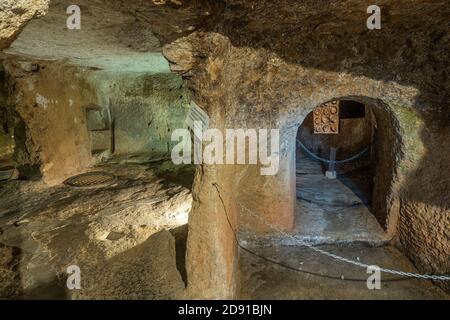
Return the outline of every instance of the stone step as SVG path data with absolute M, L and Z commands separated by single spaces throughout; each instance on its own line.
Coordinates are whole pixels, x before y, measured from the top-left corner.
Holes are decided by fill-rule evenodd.
M 299 174 L 322 174 L 323 172 L 322 164 L 321 163 L 317 161 L 311 160 L 305 157 L 301 157 L 303 158 L 297 159 L 296 166 L 296 173 Z
M 306 201 L 329 206 L 347 206 L 347 207 L 364 204 L 364 200 L 362 199 L 346 185 L 338 179 L 329 179 L 323 175 L 307 174 L 309 175 L 297 175 L 297 197 Z
M 0 181 L 2 181 L 7 180 L 11 178 L 13 174 L 15 169 L 14 170 L 14 166 L 13 168 L 8 168 L 10 169 L 4 168 L 0 168 Z

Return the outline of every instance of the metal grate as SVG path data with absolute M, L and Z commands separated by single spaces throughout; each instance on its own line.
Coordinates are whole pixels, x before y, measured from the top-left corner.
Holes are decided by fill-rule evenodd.
M 111 174 L 104 172 L 89 172 L 87 173 L 81 174 L 70 178 L 65 181 L 64 180 L 64 184 L 75 187 L 87 187 L 98 186 L 106 184 L 111 182 L 115 180 L 115 176 Z

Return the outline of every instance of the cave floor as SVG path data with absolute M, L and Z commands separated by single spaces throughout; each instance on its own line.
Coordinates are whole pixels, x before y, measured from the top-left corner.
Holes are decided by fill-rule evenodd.
M 335 260 L 301 245 L 300 242 L 306 242 L 341 256 L 372 265 L 399 270 L 418 273 L 409 260 L 395 247 L 389 244 L 385 234 L 370 210 L 371 187 L 370 183 L 371 175 L 366 158 L 337 168 L 338 178 L 331 180 L 324 176 L 324 167 L 318 162 L 299 152 L 297 159 L 297 206 L 294 229 L 291 233 L 295 238 L 281 234 L 273 234 L 263 237 L 245 233 L 242 244 L 248 250 L 240 249 L 241 285 L 239 295 L 239 299 L 450 299 L 450 296 L 429 281 L 423 280 L 408 279 L 381 273 L 381 290 L 368 290 L 366 283 L 368 276 L 366 269 Z
M 372 178 L 366 158 L 354 164 L 350 163 L 343 167 L 338 165 L 337 169 L 337 179 L 329 179 L 323 174 L 324 169 L 320 163 L 300 153 L 297 162 L 297 198 L 294 235 L 299 239 L 317 244 L 334 243 L 341 243 L 362 241 L 373 244 L 378 244 L 388 240 L 383 230 L 370 210 L 371 192 L 370 182 Z
M 63 184 L 51 187 L 46 186 L 39 182 L 13 180 L 0 182 L 0 298 L 51 299 L 184 299 L 190 297 L 185 288 L 186 275 L 185 258 L 187 231 L 187 218 L 192 202 L 190 190 L 193 179 L 193 167 L 174 168 L 170 162 L 126 164 L 121 161 L 94 167 L 91 171 L 104 171 L 115 175 L 117 179 L 108 185 L 86 188 L 75 188 Z M 247 299 L 281 298 L 292 299 L 409 299 L 424 298 L 449 299 L 447 295 L 428 281 L 408 280 L 398 281 L 389 277 L 382 283 L 382 290 L 368 290 L 365 285 L 366 274 L 364 270 L 335 261 L 299 246 L 256 246 L 250 243 L 250 248 L 265 259 L 240 250 L 241 288 L 238 298 Z M 358 257 L 364 262 L 407 271 L 416 271 L 403 254 L 392 246 L 373 247 L 361 244 L 329 245 L 324 248 L 352 259 Z M 72 265 L 80 266 L 81 290 L 68 290 L 66 284 L 67 268 Z M 268 261 L 268 258 L 302 270 L 294 271 Z
M 368 276 L 365 269 L 332 259 L 305 247 L 283 246 L 266 247 L 251 247 L 252 254 L 241 249 L 240 258 L 241 282 L 239 299 L 403 299 L 450 299 L 449 295 L 427 280 L 404 279 L 398 276 L 381 273 L 381 290 L 368 290 L 366 283 Z M 408 259 L 398 250 L 392 246 L 372 247 L 366 244 L 348 244 L 346 245 L 324 245 L 320 247 L 336 254 L 372 265 L 405 271 L 418 272 Z
M 241 232 L 241 238 L 254 245 L 299 245 L 302 241 L 317 245 L 322 244 L 341 244 L 359 242 L 375 245 L 380 245 L 390 240 L 372 213 L 370 205 L 372 188 L 371 183 L 372 176 L 368 164 L 368 159 L 364 158 L 337 168 L 337 179 L 329 179 L 324 175 L 325 169 L 320 162 L 312 159 L 298 151 L 296 167 L 296 192 L 297 198 L 293 229 L 289 234 L 295 238 L 278 233 L 273 233 L 269 235 L 259 235 L 246 231 Z
M 193 175 L 191 168 L 174 169 L 170 161 L 156 164 L 105 164 L 94 168 L 90 171 L 102 171 L 114 174 L 117 178 L 108 185 L 85 188 L 75 188 L 63 184 L 51 187 L 46 186 L 39 182 L 12 180 L 0 183 L 0 298 L 79 299 L 166 299 L 181 298 L 185 293 L 184 249 L 187 232 L 187 220 L 192 201 L 190 191 Z M 80 266 L 82 290 L 68 290 L 66 284 L 67 268 L 72 265 Z

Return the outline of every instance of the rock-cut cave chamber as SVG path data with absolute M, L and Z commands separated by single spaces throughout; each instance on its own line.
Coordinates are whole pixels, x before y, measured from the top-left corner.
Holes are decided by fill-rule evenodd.
M 0 11 L 0 298 L 118 299 L 450 299 L 450 263 L 450 113 L 448 105 L 448 5 L 443 1 L 379 1 L 388 16 L 380 30 L 366 29 L 368 1 L 325 1 L 322 8 L 309 1 L 198 0 L 194 1 L 79 1 L 81 29 L 68 29 L 67 0 L 9 1 Z M 176 164 L 172 161 L 175 129 L 188 129 L 192 109 L 201 108 L 212 129 L 279 130 L 278 171 L 272 175 L 262 175 L 259 164 Z M 366 284 L 368 274 L 361 264 L 429 276 L 423 279 L 382 272 L 382 290 L 369 290 Z M 81 269 L 81 289 L 68 288 L 66 281 L 69 266 Z

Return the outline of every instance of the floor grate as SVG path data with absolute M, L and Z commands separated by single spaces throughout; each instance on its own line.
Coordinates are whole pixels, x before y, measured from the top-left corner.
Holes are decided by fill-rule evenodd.
M 111 174 L 104 172 L 89 172 L 78 175 L 74 176 L 64 181 L 64 184 L 75 187 L 90 187 L 103 185 L 111 182 L 115 180 L 115 176 Z

